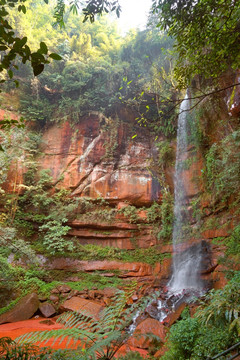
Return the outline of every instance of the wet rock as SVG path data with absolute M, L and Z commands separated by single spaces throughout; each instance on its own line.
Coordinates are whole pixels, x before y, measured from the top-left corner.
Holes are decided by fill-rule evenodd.
M 93 290 L 89 290 L 88 294 L 88 298 L 93 299 L 96 297 L 96 292 Z
M 47 318 L 50 317 L 56 313 L 56 311 L 53 305 L 47 302 L 42 303 L 39 307 L 39 309 L 43 316 Z
M 38 295 L 39 302 L 40 301 L 46 301 L 47 300 L 47 296 L 45 295 Z
M 105 277 L 113 277 L 116 275 L 113 273 L 102 273 L 104 274 L 99 274 L 100 276 Z
M 128 344 L 135 347 L 145 349 L 147 349 L 152 345 L 153 341 L 145 335 L 148 333 L 152 333 L 157 336 L 158 336 L 160 340 L 158 341 L 162 342 L 164 341 L 166 334 L 166 330 L 163 324 L 156 320 L 151 318 L 147 318 L 138 325 L 135 330 L 132 337 L 128 340 Z
M 172 259 L 170 258 L 166 258 L 162 260 L 161 267 L 160 272 L 158 276 L 162 279 L 164 279 L 162 278 L 168 279 L 171 273 Z
M 139 298 L 137 294 L 134 294 L 132 297 L 133 302 L 137 301 Z
M 164 318 L 163 324 L 169 327 L 175 323 L 180 317 L 184 309 L 185 309 L 187 305 L 184 301 L 184 303 L 182 303 L 177 307 L 176 308 L 174 312 L 169 313 L 165 319 Z
M 157 302 L 152 302 L 150 305 L 149 304 L 145 310 L 146 313 L 152 318 L 157 319 L 158 317 L 159 311 L 157 307 L 158 306 Z
M 157 276 L 154 280 L 153 285 L 154 288 L 158 288 L 159 289 L 162 285 L 162 279 L 158 277 Z
M 140 141 L 135 141 L 134 145 L 128 140 L 132 138 L 129 135 L 129 127 L 120 123 L 117 129 L 116 138 L 117 151 L 120 157 L 114 157 L 106 163 L 106 148 L 105 144 L 110 142 L 111 131 L 100 131 L 101 116 L 96 114 L 90 114 L 81 118 L 81 121 L 77 123 L 73 130 L 69 121 L 59 124 L 50 126 L 43 134 L 43 144 L 42 148 L 43 156 L 39 159 L 40 169 L 50 169 L 54 180 L 57 180 L 59 175 L 64 173 L 64 177 L 59 186 L 65 189 L 69 189 L 74 196 L 89 196 L 96 199 L 100 194 L 106 199 L 113 202 L 118 202 L 118 199 L 125 200 L 138 205 L 148 204 L 154 200 L 158 200 L 160 193 L 160 186 L 148 171 L 147 167 L 148 163 L 151 158 L 152 151 L 148 134 L 144 133 Z M 127 116 L 128 120 L 134 122 L 135 116 L 129 113 L 128 115 L 119 113 L 119 118 Z
M 39 321 L 39 324 L 50 325 L 48 326 L 53 325 L 55 324 L 55 322 L 49 319 L 45 319 L 47 320 L 43 320 Z
M 107 297 L 103 297 L 103 301 L 105 305 L 106 304 L 108 307 L 111 303 L 111 299 Z
M 39 306 L 39 302 L 38 297 L 36 293 L 32 293 L 23 297 L 12 309 L 1 315 L 0 316 L 0 324 L 6 323 L 10 323 L 29 319 L 32 317 L 37 310 Z

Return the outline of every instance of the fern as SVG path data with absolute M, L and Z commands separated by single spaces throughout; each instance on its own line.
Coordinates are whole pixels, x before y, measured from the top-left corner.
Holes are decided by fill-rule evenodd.
M 64 326 L 62 329 L 46 331 L 38 331 L 25 334 L 17 339 L 19 342 L 42 343 L 46 345 L 50 339 L 54 338 L 53 345 L 58 341 L 60 345 L 66 339 L 66 347 L 85 346 L 85 353 L 92 359 L 107 360 L 111 360 L 120 348 L 132 334 L 129 330 L 130 325 L 138 312 L 139 316 L 145 309 L 147 305 L 159 296 L 159 293 L 155 293 L 147 297 L 141 299 L 127 308 L 127 304 L 135 289 L 136 284 L 131 286 L 125 291 L 118 291 L 113 299 L 112 303 L 101 312 L 99 316 L 99 320 L 95 321 L 90 314 L 82 310 L 65 313 L 56 321 Z
M 41 349 L 37 346 L 32 345 L 30 344 L 26 344 L 18 345 L 15 341 L 8 337 L 2 337 L 4 338 L 0 338 L 0 360 L 45 360 L 50 359 L 54 360 L 51 357 L 51 350 L 47 349 Z

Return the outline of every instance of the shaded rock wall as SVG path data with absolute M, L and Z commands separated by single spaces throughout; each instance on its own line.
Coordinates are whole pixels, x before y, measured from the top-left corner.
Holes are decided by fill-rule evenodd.
M 50 169 L 52 175 L 57 187 L 68 189 L 71 191 L 71 196 L 85 196 L 93 198 L 97 198 L 101 197 L 110 202 L 117 203 L 120 201 L 127 201 L 132 204 L 139 206 L 144 205 L 149 205 L 154 201 L 158 201 L 160 197 L 160 186 L 158 182 L 152 175 L 148 167 L 150 160 L 153 155 L 153 147 L 148 131 L 142 132 L 138 131 L 138 136 L 134 139 L 132 139 L 134 123 L 134 115 L 130 113 L 127 121 L 107 119 L 99 114 L 91 114 L 80 119 L 76 125 L 71 125 L 69 121 L 59 125 L 55 124 L 45 131 L 43 137 L 42 156 L 39 160 L 39 165 L 40 169 Z

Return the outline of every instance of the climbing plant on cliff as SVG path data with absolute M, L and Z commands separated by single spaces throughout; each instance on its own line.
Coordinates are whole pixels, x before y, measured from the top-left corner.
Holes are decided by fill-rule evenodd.
M 66 223 L 77 206 L 77 201 L 69 199 L 67 190 L 55 190 L 55 193 L 51 195 L 50 192 L 53 186 L 53 180 L 48 170 L 41 170 L 38 179 L 34 168 L 28 171 L 25 175 L 25 191 L 19 198 L 18 210 L 16 214 L 15 224 L 18 228 L 26 236 L 26 230 L 29 231 L 32 227 L 32 223 L 37 225 L 39 232 L 38 243 L 40 247 L 45 249 L 48 253 L 52 254 L 58 253 L 63 254 L 65 250 L 74 251 L 74 245 L 72 241 L 65 238 L 70 228 Z

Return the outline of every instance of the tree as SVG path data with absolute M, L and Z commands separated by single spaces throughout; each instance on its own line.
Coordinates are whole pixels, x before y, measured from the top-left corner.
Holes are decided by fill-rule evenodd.
M 216 78 L 231 66 L 235 70 L 240 64 L 240 0 L 201 0 L 195 1 L 157 0 L 153 0 L 153 12 L 159 16 L 159 22 L 158 26 L 167 31 L 176 40 L 175 49 L 177 53 L 177 62 L 175 68 L 175 75 L 181 88 L 188 86 L 193 78 L 196 74 L 203 75 L 206 79 L 211 78 Z
M 28 0 L 0 0 L 0 50 L 2 53 L 0 64 L 0 72 L 7 71 L 9 78 L 13 79 L 13 68 L 18 69 L 18 66 L 15 61 L 19 57 L 24 65 L 29 60 L 35 76 L 39 75 L 44 69 L 45 64 L 49 64 L 51 59 L 57 60 L 61 60 L 61 56 L 55 53 L 49 53 L 48 48 L 45 42 L 41 42 L 38 49 L 32 52 L 28 44 L 27 36 L 19 37 L 17 33 L 17 29 L 12 28 L 9 18 L 11 12 L 17 8 L 17 11 L 26 15 L 27 8 L 24 3 L 28 3 Z M 116 10 L 118 17 L 120 13 L 120 7 L 117 1 L 110 2 L 103 0 L 90 0 L 85 8 L 82 9 L 84 16 L 84 22 L 88 19 L 93 22 L 96 14 L 102 14 L 102 13 Z M 66 10 L 66 6 L 64 0 L 57 0 L 57 3 L 54 9 L 54 13 L 53 17 L 55 20 L 55 25 L 64 26 L 64 15 Z M 78 1 L 76 0 L 72 0 L 69 4 L 69 8 L 73 13 L 77 13 L 79 8 Z M 49 0 L 43 0 L 45 4 L 49 4 Z M 18 80 L 14 80 L 17 87 L 19 85 Z M 4 78 L 0 82 L 1 83 L 5 82 Z
M 1 0 L 0 3 L 1 8 L 0 11 L 0 49 L 3 53 L 1 59 L 0 68 L 0 72 L 7 71 L 10 79 L 13 78 L 13 68 L 18 69 L 18 67 L 15 62 L 16 57 L 20 57 L 23 64 L 25 64 L 29 60 L 33 69 L 34 75 L 40 74 L 43 70 L 45 64 L 49 63 L 51 58 L 56 60 L 60 60 L 62 58 L 60 56 L 54 53 L 48 54 L 48 49 L 45 43 L 41 42 L 38 50 L 33 52 L 30 49 L 27 43 L 27 37 L 25 36 L 21 38 L 17 36 L 17 31 L 12 28 L 9 21 L 9 17 L 11 10 L 18 5 L 17 11 L 26 14 L 26 7 L 23 3 L 27 0 L 19 0 L 15 1 L 7 0 Z M 14 80 L 17 87 L 18 85 L 18 81 Z M 45 3 L 48 3 L 48 0 L 44 0 Z M 2 83 L 6 80 L 2 79 L 1 82 Z

